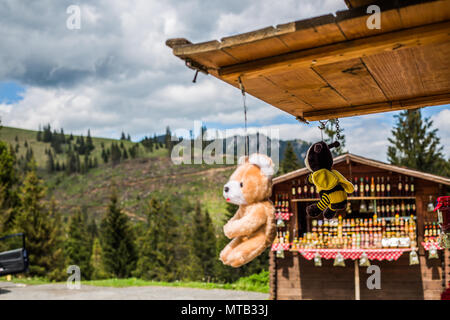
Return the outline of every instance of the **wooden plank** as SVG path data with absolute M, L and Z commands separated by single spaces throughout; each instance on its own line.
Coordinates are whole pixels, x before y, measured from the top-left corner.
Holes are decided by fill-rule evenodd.
M 429 24 L 444 21 L 450 19 L 450 0 L 441 0 L 439 1 L 415 1 L 417 2 L 422 2 L 411 5 L 405 6 L 398 9 L 399 14 L 402 21 L 403 27 L 408 28 L 414 27 L 420 25 Z
M 374 77 L 389 100 L 398 100 L 427 95 L 429 94 L 422 85 L 420 72 L 417 67 L 417 62 L 412 48 L 407 48 L 403 50 L 398 50 L 391 52 L 386 52 L 362 58 L 362 59 L 370 72 Z
M 221 45 L 219 41 L 215 40 L 196 44 L 194 45 L 190 44 L 175 46 L 173 48 L 173 54 L 183 59 L 188 58 L 208 68 L 218 68 L 221 66 L 234 64 L 239 62 L 239 61 L 221 49 L 220 48 Z M 174 40 L 169 40 L 165 43 L 172 41 Z
M 377 3 L 381 11 L 380 14 L 380 28 L 368 29 L 367 22 L 371 14 L 367 14 L 367 6 L 362 7 L 352 10 L 340 11 L 336 13 L 336 22 L 347 39 L 355 39 L 389 32 L 403 28 L 402 21 L 395 2 L 391 1 L 387 2 Z
M 413 109 L 437 105 L 441 105 L 450 103 L 450 92 L 445 94 L 407 99 L 399 101 L 392 101 L 384 103 L 379 103 L 347 107 L 313 111 L 308 111 L 303 113 L 304 118 L 309 121 L 313 121 L 326 119 L 347 117 L 377 113 L 386 112 L 409 109 Z
M 246 92 L 270 104 L 279 106 L 280 109 L 285 111 L 289 113 L 300 113 L 304 110 L 313 110 L 312 106 L 308 105 L 292 93 L 279 87 L 272 81 L 264 77 L 260 77 L 258 78 L 246 79 L 242 79 L 243 84 Z
M 262 29 L 229 37 L 225 37 L 221 39 L 221 49 L 237 60 L 242 62 L 280 54 L 290 51 L 289 47 L 280 39 L 276 36 L 277 30 L 272 27 Z
M 320 46 L 338 42 L 345 41 L 346 39 L 339 27 L 335 22 L 335 17 L 331 14 L 314 18 L 277 25 L 278 37 L 289 47 L 291 51 L 298 50 Z
M 433 93 L 446 92 L 450 91 L 450 50 L 450 46 L 443 44 L 420 48 L 414 48 L 413 53 L 422 86 L 427 93 Z
M 310 68 L 304 68 L 302 69 L 292 69 L 287 72 L 268 75 L 267 78 L 269 79 L 279 87 L 289 92 L 294 95 L 302 101 L 311 106 L 316 109 L 338 106 L 349 106 L 350 104 L 314 71 Z M 306 108 L 303 112 L 309 111 Z
M 219 77 L 226 79 L 232 79 L 245 74 L 246 78 L 252 78 L 257 77 L 263 74 L 269 74 L 292 68 L 301 68 L 338 62 L 372 55 L 388 51 L 392 51 L 419 46 L 450 42 L 450 22 L 444 22 L 442 23 L 393 32 L 360 39 L 347 41 L 322 47 L 295 52 L 226 67 L 219 69 Z
M 387 101 L 386 97 L 361 60 L 362 59 L 352 59 L 345 61 L 313 67 L 317 72 L 324 79 L 348 101 L 353 105 L 361 105 L 370 103 L 374 101 Z

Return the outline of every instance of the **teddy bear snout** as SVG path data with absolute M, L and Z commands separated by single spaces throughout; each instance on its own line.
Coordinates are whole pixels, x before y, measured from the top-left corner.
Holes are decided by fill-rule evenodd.
M 233 203 L 238 205 L 245 204 L 246 202 L 239 183 L 238 181 L 230 181 L 224 186 L 223 191 L 223 195 L 227 202 Z

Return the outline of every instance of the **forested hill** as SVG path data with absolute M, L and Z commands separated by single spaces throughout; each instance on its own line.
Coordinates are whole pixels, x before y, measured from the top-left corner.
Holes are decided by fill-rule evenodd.
M 27 130 L 8 127 L 3 127 L 0 131 L 0 139 L 9 143 L 15 151 L 19 167 L 25 170 L 27 161 L 32 157 L 36 160 L 39 174 L 43 179 L 47 188 L 47 199 L 54 199 L 63 216 L 68 216 L 80 208 L 98 220 L 105 212 L 112 183 L 116 186 L 119 192 L 120 203 L 127 215 L 133 219 L 140 220 L 144 219 L 147 200 L 152 193 L 159 193 L 163 195 L 178 195 L 182 198 L 201 202 L 203 207 L 209 211 L 216 226 L 221 224 L 226 204 L 222 197 L 222 188 L 233 171 L 235 166 L 215 165 L 174 165 L 168 155 L 164 136 L 155 136 L 133 143 L 127 134 L 118 135 L 119 139 L 113 139 L 92 137 L 88 131 L 85 136 L 74 136 L 63 131 L 45 127 L 40 131 Z M 308 147 L 308 143 L 298 140 L 291 143 L 298 158 L 303 157 Z M 280 157 L 281 159 L 288 142 L 280 141 Z

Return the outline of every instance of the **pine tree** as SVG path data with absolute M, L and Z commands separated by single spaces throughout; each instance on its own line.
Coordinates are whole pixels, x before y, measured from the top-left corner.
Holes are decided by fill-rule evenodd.
M 49 149 L 49 152 L 47 154 L 47 159 L 46 166 L 47 172 L 51 173 L 55 171 L 55 165 L 53 155 L 51 151 Z
M 0 141 L 0 236 L 4 230 L 5 231 L 10 229 L 19 205 L 19 199 L 17 189 L 17 183 L 18 181 L 16 167 L 16 159 L 6 142 Z
M 116 143 L 112 143 L 111 146 L 111 160 L 113 165 L 119 164 L 122 156 L 122 154 L 120 150 L 120 149 Z
M 60 250 L 61 246 L 60 241 L 59 217 L 52 216 L 52 210 L 53 204 L 49 210 L 43 201 L 45 195 L 45 191 L 42 181 L 36 176 L 36 165 L 33 161 L 29 166 L 30 168 L 24 180 L 20 195 L 21 204 L 14 222 L 15 228 L 17 232 L 23 232 L 26 234 L 27 248 L 30 265 L 29 269 L 32 276 L 48 277 L 56 279 L 61 279 L 61 273 L 58 267 L 61 263 L 62 259 Z
M 198 258 L 197 260 L 200 265 L 203 279 L 200 280 L 209 281 L 215 276 L 216 262 L 216 239 L 213 225 L 208 210 L 203 215 L 201 211 L 200 203 L 197 203 L 194 215 L 194 224 L 192 230 L 192 243 L 194 255 Z
M 120 278 L 125 278 L 130 276 L 136 265 L 136 251 L 134 241 L 134 236 L 130 227 L 128 217 L 123 213 L 118 204 L 117 192 L 113 191 L 110 198 L 110 203 L 106 215 L 102 221 L 101 232 L 102 261 L 106 271 L 113 276 Z
M 122 130 L 121 135 L 120 141 L 121 140 L 126 140 L 126 137 L 124 132 Z
M 100 242 L 101 241 L 97 238 L 93 239 L 92 254 L 90 261 L 90 265 L 92 266 L 92 273 L 91 278 L 94 279 L 104 279 L 108 278 L 108 275 L 104 268 L 102 261 L 102 250 Z
M 69 220 L 68 231 L 68 237 L 65 243 L 65 250 L 67 261 L 70 265 L 76 265 L 80 267 L 81 274 L 83 279 L 91 279 L 92 273 L 93 272 L 91 264 L 92 247 L 93 245 L 91 236 L 88 231 L 87 226 L 86 216 L 82 214 L 79 209 Z
M 165 142 L 165 147 L 168 151 L 168 155 L 170 158 L 172 151 L 173 147 L 172 134 L 170 130 L 169 126 L 166 127 Z
M 90 132 L 90 129 L 88 129 L 88 132 L 86 140 L 86 150 L 87 154 L 90 154 L 95 148 Z
M 155 280 L 172 281 L 177 278 L 178 266 L 178 262 L 174 253 L 178 247 L 177 240 L 179 239 L 177 231 L 177 224 L 174 213 L 170 207 L 167 200 L 158 198 L 154 196 L 150 199 L 147 210 L 147 230 L 139 242 L 140 252 L 136 270 L 134 275 L 144 279 Z
M 428 118 L 422 119 L 421 111 L 417 109 L 415 110 L 407 110 L 403 111 L 399 114 L 394 116 L 397 120 L 395 126 L 391 132 L 393 137 L 388 139 L 391 144 L 388 148 L 387 158 L 390 163 L 397 165 L 404 166 L 426 172 L 437 174 L 445 174 L 445 161 L 442 152 L 443 148 L 440 144 L 440 140 L 437 134 L 437 129 L 433 129 L 433 122 Z
M 286 173 L 299 169 L 300 165 L 297 157 L 292 146 L 291 142 L 288 142 L 286 148 L 283 159 L 281 163 L 281 169 L 282 173 Z
M 123 149 L 122 158 L 125 160 L 129 159 L 128 158 L 128 154 L 126 149 L 125 148 Z

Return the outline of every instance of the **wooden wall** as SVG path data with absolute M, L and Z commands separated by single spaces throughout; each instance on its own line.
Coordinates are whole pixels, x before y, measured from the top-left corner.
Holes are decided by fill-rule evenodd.
M 270 293 L 272 299 L 355 299 L 354 274 L 354 261 L 346 260 L 346 268 L 333 267 L 333 260 L 322 259 L 322 267 L 315 267 L 313 261 L 308 261 L 297 253 L 285 252 L 285 259 L 275 259 L 275 252 L 270 253 Z M 428 260 L 428 254 L 420 244 L 419 251 L 420 265 L 409 266 L 409 253 L 405 253 L 396 261 L 371 261 L 372 264 L 380 266 L 381 272 L 381 290 L 369 290 L 366 285 L 367 275 L 365 266 L 360 268 L 360 299 L 385 299 L 389 300 L 402 299 L 440 299 L 440 294 L 444 289 L 444 285 L 450 281 L 450 250 L 439 251 L 440 259 Z M 434 200 L 445 192 L 445 187 L 429 181 L 415 178 L 418 237 L 419 245 L 423 240 L 424 221 L 436 220 L 435 214 L 427 212 L 426 208 L 429 201 L 429 196 L 432 195 Z M 334 167 L 348 178 L 381 174 L 397 174 L 360 164 L 342 162 Z M 291 180 L 282 183 L 275 185 L 273 195 L 282 192 L 291 194 Z M 297 219 L 297 214 L 306 214 L 303 212 L 297 213 L 296 206 L 293 206 L 294 214 L 290 224 L 290 234 Z
M 328 260 L 322 259 L 322 267 L 315 267 L 313 261 L 308 261 L 299 254 L 289 252 L 284 259 L 277 259 L 274 279 L 271 280 L 271 298 L 279 300 L 319 300 L 331 300 L 335 299 L 350 300 L 355 298 L 354 270 L 355 266 L 353 260 L 346 260 L 346 267 L 334 267 L 332 259 Z M 405 253 L 396 261 L 372 261 L 371 263 L 380 267 L 381 275 L 381 289 L 368 289 L 366 284 L 368 276 L 366 267 L 359 267 L 360 281 L 360 299 L 365 300 L 406 300 L 439 299 L 443 290 L 441 260 L 437 259 L 430 260 L 425 256 L 420 255 L 420 265 L 409 266 L 409 253 Z M 275 292 L 272 281 L 276 282 L 276 292 Z M 273 264 L 273 253 L 271 253 L 271 267 Z

